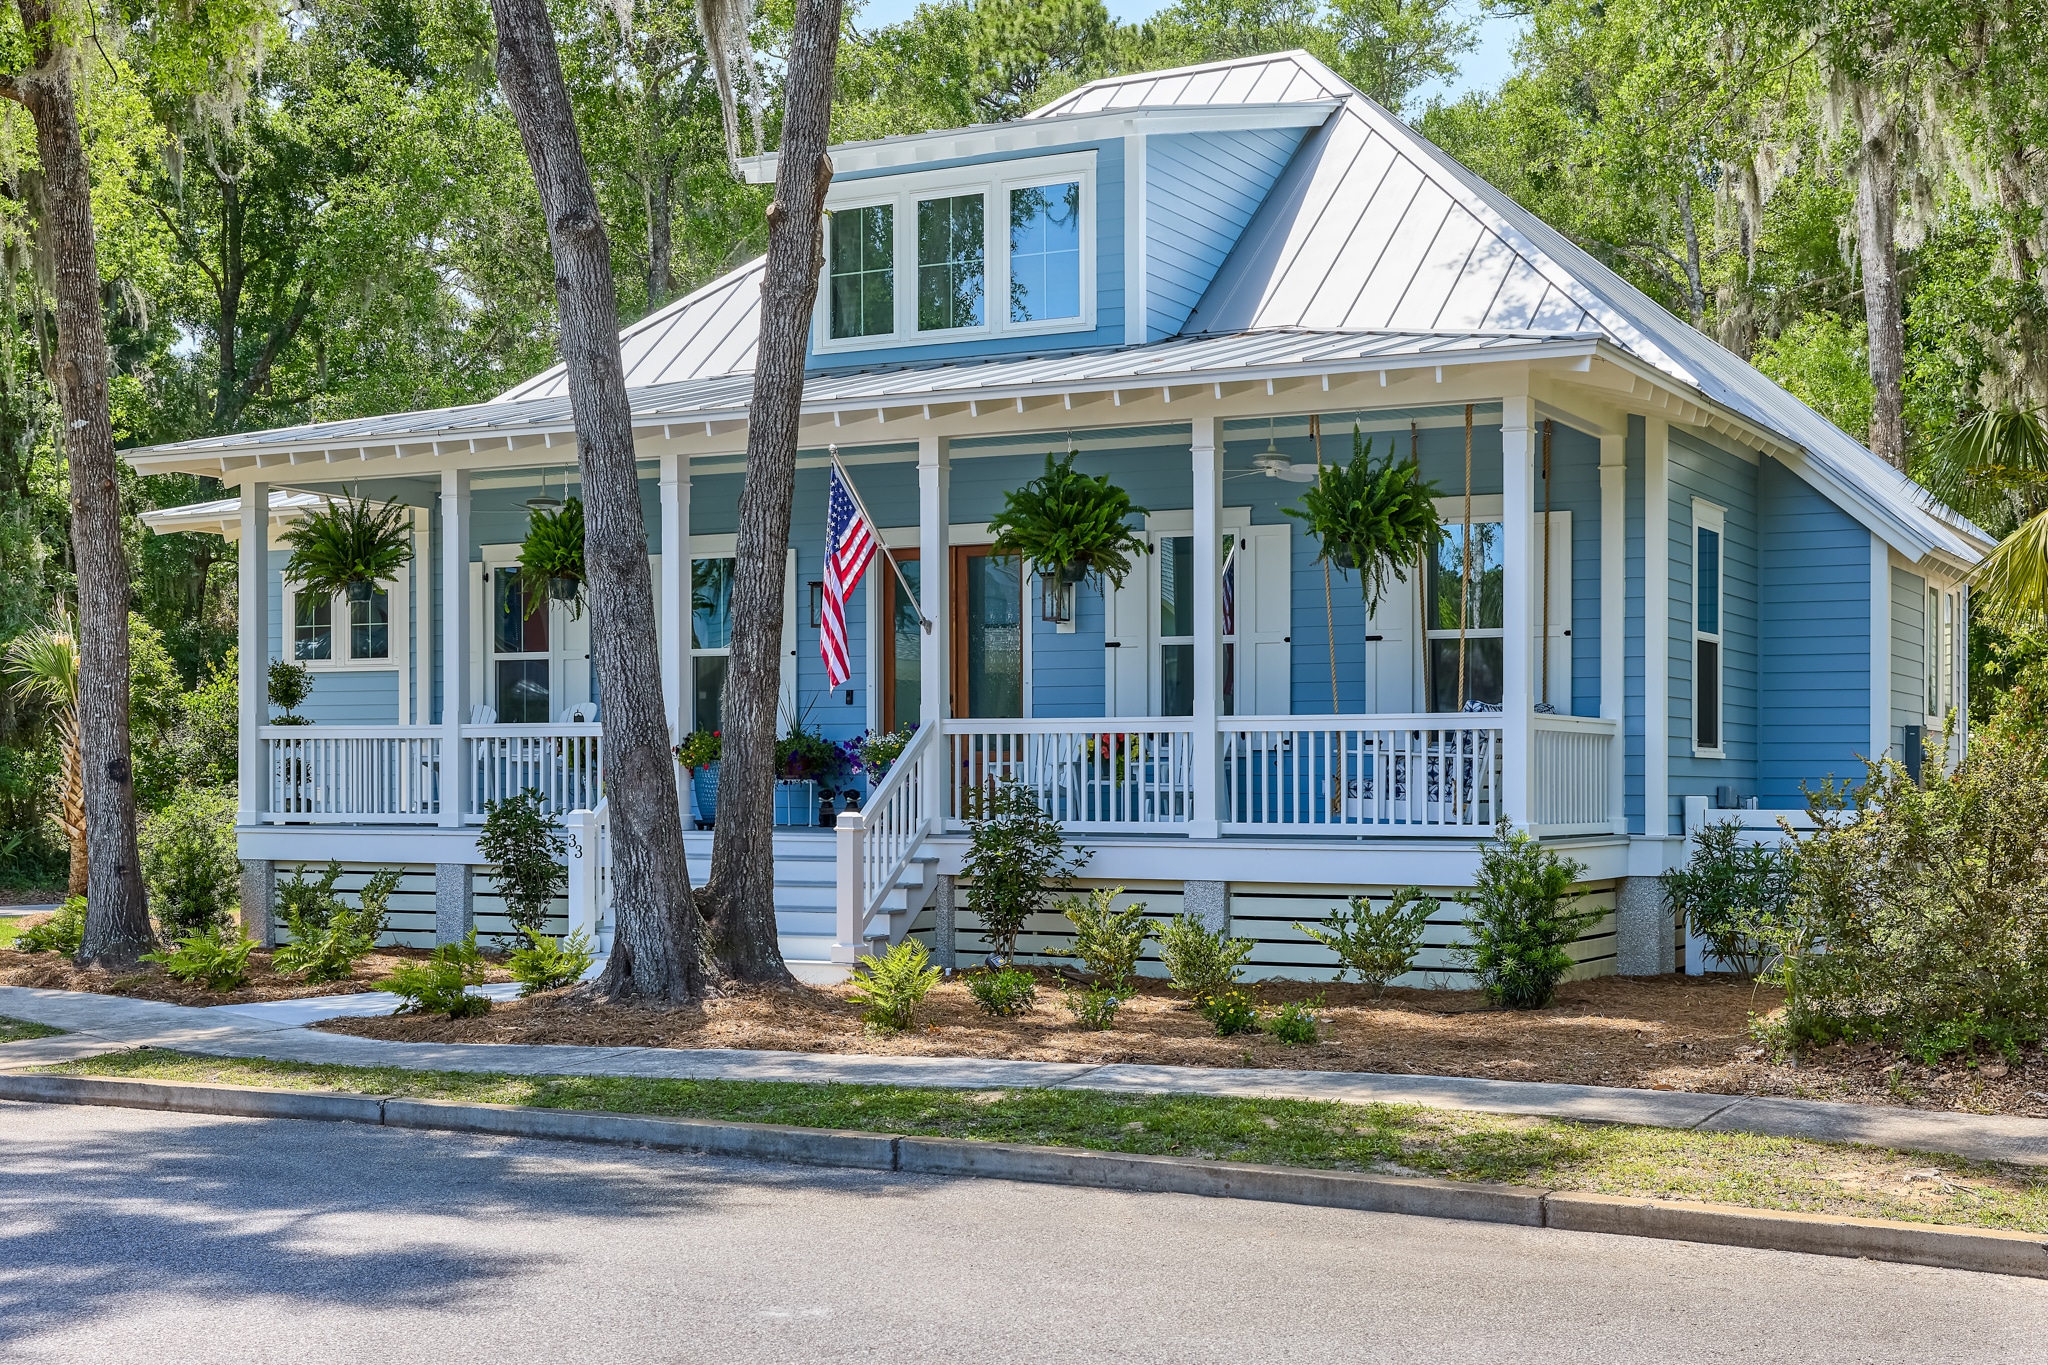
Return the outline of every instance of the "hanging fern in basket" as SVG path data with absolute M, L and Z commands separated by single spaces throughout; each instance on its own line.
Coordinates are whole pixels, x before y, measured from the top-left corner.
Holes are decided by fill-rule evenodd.
M 1352 459 L 1346 464 L 1325 465 L 1302 495 L 1300 508 L 1284 509 L 1288 515 L 1303 521 L 1319 547 L 1318 559 L 1357 573 L 1369 612 L 1375 611 L 1392 582 L 1405 582 L 1409 567 L 1434 549 L 1445 533 L 1435 504 L 1438 488 L 1423 479 L 1418 464 L 1411 460 L 1397 461 L 1392 454 L 1377 463 L 1372 458 L 1372 443 L 1354 426 Z
M 1133 505 L 1128 493 L 1104 476 L 1090 476 L 1072 468 L 1079 451 L 1070 451 L 1063 460 L 1048 452 L 1045 474 L 1005 494 L 1004 508 L 989 524 L 994 539 L 991 549 L 999 557 L 1028 559 L 1040 574 L 1066 584 L 1077 583 L 1091 571 L 1119 588 L 1132 568 L 1131 555 L 1149 553 L 1149 544 L 1126 524 L 1128 517 L 1145 515 L 1147 509 Z
M 534 511 L 519 559 L 520 580 L 528 617 L 550 596 L 571 604 L 572 613 L 580 615 L 582 587 L 586 577 L 584 551 L 585 525 L 581 499 L 569 498 L 558 512 Z
M 284 575 L 298 584 L 300 592 L 325 597 L 355 584 L 372 585 L 395 578 L 397 571 L 413 557 L 410 543 L 411 509 L 403 504 L 374 504 L 367 500 L 343 497 L 312 513 L 280 534 L 280 542 L 293 550 Z

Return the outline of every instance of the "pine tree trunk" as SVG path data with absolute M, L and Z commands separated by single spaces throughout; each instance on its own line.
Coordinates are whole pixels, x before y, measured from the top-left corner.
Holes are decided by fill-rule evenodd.
M 1855 222 L 1868 334 L 1869 370 L 1873 386 L 1873 403 L 1868 445 L 1873 452 L 1903 471 L 1906 462 L 1903 417 L 1903 298 L 1896 253 L 1896 225 L 1898 185 L 1896 116 L 1886 106 L 1882 93 L 1860 86 L 1854 94 L 1860 144 L 1855 204 Z
M 603 998 L 679 1003 L 703 993 L 704 980 L 656 647 L 656 617 L 629 408 L 617 338 L 617 308 L 609 245 L 577 135 L 544 0 L 493 0 L 500 86 L 517 120 L 540 193 L 555 263 L 562 352 L 579 446 L 586 531 L 585 547 L 593 658 L 601 695 L 606 794 L 610 816 L 615 937 L 607 968 L 592 989 Z
M 41 0 L 16 0 L 37 65 L 0 83 L 0 93 L 23 104 L 34 121 L 43 179 L 43 232 L 53 267 L 57 344 L 51 376 L 59 400 L 70 479 L 70 516 L 79 610 L 77 721 L 88 859 L 88 911 L 78 964 L 114 969 L 130 967 L 155 942 L 139 868 L 129 729 L 129 574 L 121 542 L 117 469 L 109 408 L 109 359 L 101 305 L 89 175 L 71 81 L 72 53 L 56 41 L 56 14 Z
M 841 0 L 798 0 L 788 62 L 782 144 L 774 199 L 768 211 L 769 236 L 749 420 L 746 476 L 739 502 L 732 609 L 733 629 L 723 701 L 723 741 L 718 826 L 707 893 L 719 963 L 729 976 L 746 981 L 789 981 L 780 952 L 774 914 L 773 767 L 781 683 L 784 584 L 808 335 L 823 257 L 822 207 L 833 172 L 827 152 L 834 66 L 841 21 Z

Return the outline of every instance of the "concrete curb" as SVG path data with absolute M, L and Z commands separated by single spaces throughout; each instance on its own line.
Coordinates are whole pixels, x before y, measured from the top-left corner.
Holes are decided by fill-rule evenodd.
M 2048 1279 L 2048 1237 L 2031 1234 L 1533 1189 L 1521 1187 L 990 1142 L 584 1111 L 394 1098 L 332 1092 L 0 1072 L 0 1100 L 113 1106 L 238 1117 L 354 1122 L 411 1129 L 631 1146 L 827 1166 L 1257 1200 L 1857 1258 Z

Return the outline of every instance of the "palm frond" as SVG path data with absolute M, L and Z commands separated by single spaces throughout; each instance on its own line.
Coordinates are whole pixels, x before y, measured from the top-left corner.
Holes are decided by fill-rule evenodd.
M 10 642 L 7 649 L 7 667 L 15 694 L 24 699 L 40 701 L 66 712 L 75 710 L 78 699 L 78 654 L 75 636 L 68 620 L 31 628 Z
M 1987 409 L 1929 444 L 1916 462 L 1916 476 L 1942 502 L 1998 532 L 2042 509 L 2042 499 L 2048 496 L 2048 420 L 2041 414 L 2012 406 Z
M 1988 615 L 2013 620 L 2040 622 L 2048 619 L 2048 510 L 2035 514 L 2004 538 L 1980 567 L 1973 584 L 1976 598 Z

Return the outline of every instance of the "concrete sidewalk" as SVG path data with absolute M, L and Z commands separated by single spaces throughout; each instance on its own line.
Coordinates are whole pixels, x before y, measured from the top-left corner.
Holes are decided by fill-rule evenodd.
M 63 1036 L 0 1044 L 0 1070 L 46 1065 L 144 1045 L 218 1056 L 425 1070 L 900 1085 L 939 1088 L 1059 1088 L 1417 1104 L 1440 1108 L 1860 1143 L 2048 1167 L 2048 1120 L 1815 1101 L 1417 1075 L 1048 1062 L 976 1058 L 898 1057 L 740 1050 L 400 1043 L 315 1031 L 239 1009 L 185 1007 L 111 996 L 0 986 L 0 1014 L 67 1029 Z

